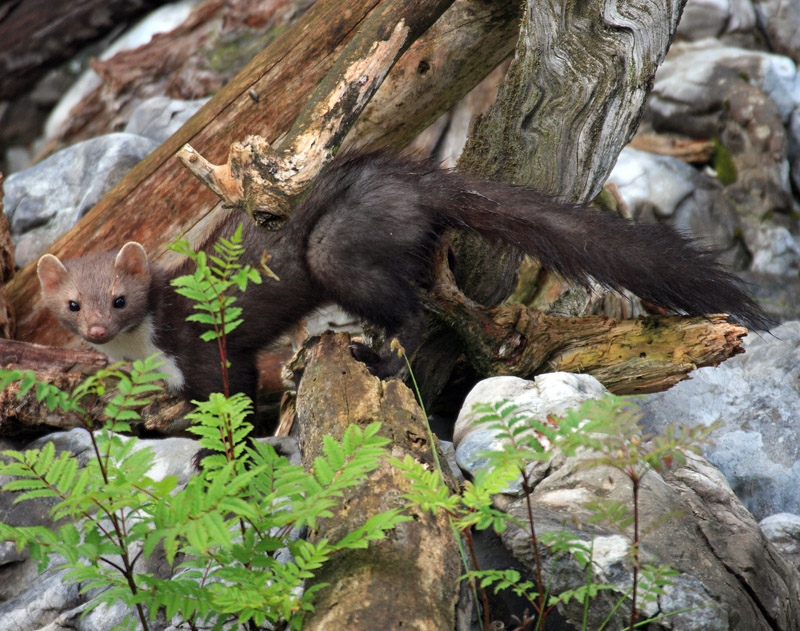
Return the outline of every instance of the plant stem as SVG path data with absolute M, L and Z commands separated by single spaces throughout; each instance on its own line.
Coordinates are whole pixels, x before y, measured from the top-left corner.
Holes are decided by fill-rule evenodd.
M 633 631 L 638 616 L 637 603 L 637 594 L 640 557 L 639 545 L 640 541 L 639 528 L 639 499 L 640 477 L 634 472 L 629 472 L 632 485 L 634 518 L 633 557 L 633 572 L 632 599 L 629 630 Z
M 523 466 L 520 470 L 523 481 L 523 490 L 525 494 L 527 512 L 530 531 L 530 538 L 533 549 L 535 564 L 538 596 L 537 594 L 539 620 L 536 628 L 545 629 L 545 621 L 547 613 L 545 606 L 545 587 L 542 574 L 542 564 L 538 541 L 535 529 L 534 518 L 531 498 L 533 490 L 529 483 L 529 478 L 528 473 Z
M 229 388 L 227 368 L 226 338 L 225 333 L 225 322 L 224 293 L 219 292 L 214 285 L 213 276 L 209 270 L 206 275 L 209 283 L 216 295 L 219 307 L 220 325 L 215 324 L 214 327 L 217 334 L 217 342 L 220 355 L 224 394 L 226 398 L 229 398 Z
M 470 527 L 462 531 L 467 542 L 467 546 L 470 552 L 470 556 L 476 571 L 480 571 L 480 567 L 475 552 L 474 544 Z M 484 631 L 489 631 L 490 625 L 490 615 L 488 598 L 484 587 L 479 588 L 484 617 Z M 473 580 L 471 576 L 470 578 L 471 582 Z

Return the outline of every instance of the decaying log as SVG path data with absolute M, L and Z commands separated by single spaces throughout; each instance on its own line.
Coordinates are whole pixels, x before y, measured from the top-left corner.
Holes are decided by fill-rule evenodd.
M 246 212 L 258 223 L 263 225 L 286 218 L 291 212 L 293 199 L 306 190 L 337 150 L 348 132 L 399 57 L 441 14 L 453 0 L 423 3 L 404 0 L 389 0 L 367 18 L 325 78 L 319 84 L 287 135 L 275 151 L 264 137 L 249 136 L 245 142 L 232 144 L 227 163 L 218 168 L 205 161 L 188 145 L 177 154 L 185 166 L 221 197 L 226 204 Z
M 90 367 L 94 368 L 105 367 L 108 363 L 106 356 L 95 350 L 79 350 L 45 346 L 13 340 L 0 340 L 0 368 L 13 364 L 25 369 L 40 370 L 50 370 L 64 373 L 77 370 L 81 367 Z
M 6 438 L 39 435 L 58 430 L 69 430 L 83 425 L 75 414 L 66 414 L 59 409 L 49 410 L 44 401 L 37 401 L 34 388 L 18 399 L 19 383 L 15 381 L 0 392 L 0 435 Z M 190 408 L 183 400 L 164 392 L 149 396 L 150 403 L 138 410 L 145 422 L 132 424 L 133 431 L 144 431 L 166 435 L 173 435 L 188 427 L 188 422 L 183 418 Z M 36 380 L 57 386 L 62 391 L 70 392 L 86 378 L 86 374 L 79 372 L 64 372 L 44 369 L 35 372 Z M 102 421 L 102 412 L 107 400 L 97 400 L 94 405 L 84 402 L 93 417 Z
M 515 0 L 456 0 L 442 16 L 398 61 L 345 139 L 343 148 L 374 146 L 402 149 L 460 100 L 485 76 L 513 52 L 517 39 L 523 4 Z
M 436 281 L 427 294 L 427 305 L 461 337 L 469 360 L 479 373 L 486 376 L 509 375 L 530 378 L 540 373 L 558 371 L 587 373 L 594 376 L 614 394 L 640 394 L 665 390 L 687 377 L 689 372 L 697 368 L 716 365 L 736 354 L 743 352 L 742 341 L 747 332 L 745 327 L 727 322 L 726 315 L 710 315 L 706 317 L 661 316 L 624 320 L 595 316 L 569 318 L 550 316 L 519 303 L 506 302 L 491 310 L 466 297 L 458 288 L 449 268 L 445 248 L 441 248 L 437 257 Z
M 37 380 L 54 385 L 69 393 L 92 372 L 109 364 L 106 356 L 95 350 L 79 350 L 45 346 L 12 340 L 0 340 L 0 368 L 10 370 L 17 369 L 34 371 Z M 37 400 L 35 390 L 30 391 L 18 400 L 19 383 L 13 383 L 0 392 L 0 436 L 6 437 L 35 435 L 58 429 L 63 430 L 82 426 L 75 414 L 65 414 L 60 410 L 49 410 L 44 402 Z M 182 430 L 189 424 L 183 419 L 189 408 L 183 399 L 165 391 L 148 396 L 150 402 L 139 411 L 144 421 L 138 429 L 169 435 Z M 82 403 L 95 418 L 101 418 L 103 407 L 115 392 L 111 392 L 105 397 L 95 402 Z
M 60 409 L 49 410 L 44 401 L 37 401 L 35 389 L 29 391 L 18 400 L 19 382 L 15 382 L 0 391 L 0 435 L 6 438 L 37 435 L 57 430 L 68 430 L 79 426 L 77 419 L 72 414 L 64 414 Z M 38 380 L 54 385 L 65 391 L 71 391 L 85 378 L 84 374 L 73 372 L 62 372 L 58 370 L 40 370 L 35 372 Z M 3 367 L 10 369 L 16 368 L 11 365 Z
M 321 522 L 313 536 L 335 540 L 359 527 L 372 514 L 402 506 L 401 495 L 409 489 L 409 482 L 390 464 L 389 455 L 401 460 L 407 455 L 433 466 L 431 447 L 423 414 L 410 390 L 399 380 L 381 381 L 369 373 L 363 364 L 354 360 L 348 348 L 349 338 L 346 334 L 325 334 L 316 344 L 310 347 L 295 368 L 303 371 L 297 395 L 301 451 L 306 468 L 311 468 L 316 457 L 321 455 L 324 435 L 340 439 L 349 424 L 365 425 L 378 420 L 382 425 L 380 434 L 392 440 L 382 464 L 370 475 L 367 483 L 349 491 L 332 517 Z M 315 611 L 305 620 L 303 628 L 308 631 L 339 629 L 357 630 L 390 629 L 438 630 L 455 628 L 454 616 L 461 570 L 456 542 L 446 516 L 415 512 L 411 521 L 400 524 L 386 539 L 370 544 L 368 549 L 343 552 L 321 569 L 313 581 L 329 584 L 315 594 Z
M 714 142 L 710 140 L 689 138 L 667 133 L 643 133 L 636 134 L 629 144 L 631 148 L 652 153 L 673 157 L 689 163 L 706 163 L 710 161 L 715 151 Z

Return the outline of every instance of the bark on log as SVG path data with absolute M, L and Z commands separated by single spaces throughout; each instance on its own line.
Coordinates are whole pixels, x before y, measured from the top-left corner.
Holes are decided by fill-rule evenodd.
M 108 365 L 108 360 L 102 353 L 92 350 L 86 351 L 43 346 L 14 340 L 0 340 L 0 369 L 34 370 L 37 380 L 54 385 L 69 393 L 91 372 Z M 35 390 L 30 391 L 18 400 L 19 383 L 13 383 L 0 392 L 0 436 L 7 437 L 38 435 L 58 429 L 64 430 L 82 426 L 74 414 L 65 414 L 59 410 L 48 410 L 44 402 L 37 400 Z M 187 422 L 183 419 L 188 409 L 182 398 L 163 392 L 149 396 L 151 402 L 139 412 L 144 420 L 139 429 L 169 435 L 185 429 Z M 85 403 L 95 417 L 99 419 L 107 400 L 116 393 L 110 392 L 106 397 L 93 403 Z
M 455 610 L 458 593 L 458 578 L 462 572 L 455 539 L 446 516 L 415 513 L 412 521 L 402 523 L 386 539 L 370 544 L 369 549 L 348 551 L 339 555 L 323 567 L 314 580 L 329 584 L 316 593 L 314 613 L 305 621 L 303 628 L 308 631 L 338 629 L 358 630 L 389 629 L 439 630 L 455 628 Z M 348 348 L 349 338 L 346 334 L 326 334 L 305 352 L 297 401 L 301 449 L 306 469 L 321 455 L 324 435 L 340 439 L 349 423 L 364 425 L 377 421 L 382 423 L 380 434 L 392 440 L 383 462 L 366 483 L 349 493 L 331 518 L 321 521 L 315 536 L 335 540 L 357 528 L 372 514 L 401 506 L 401 494 L 409 489 L 409 481 L 391 466 L 389 455 L 401 460 L 407 455 L 432 465 L 432 453 L 423 414 L 409 389 L 399 379 L 383 382 L 369 373 L 363 364 L 354 360 Z
M 78 350 L 38 345 L 14 340 L 0 340 L 0 368 L 13 364 L 26 369 L 41 370 L 47 369 L 60 372 L 69 372 L 82 367 L 105 367 L 108 363 L 108 359 L 102 353 L 92 350 Z
M 377 0 L 347 0 L 343 10 L 341 0 L 319 1 L 280 38 L 261 53 L 178 132 L 141 163 L 68 233 L 49 249 L 51 253 L 68 258 L 113 247 L 132 239 L 142 242 L 157 262 L 168 267 L 175 263 L 175 257 L 162 249 L 180 234 L 196 242 L 202 239 L 220 215 L 212 214 L 217 200 L 206 188 L 185 173 L 173 156 L 187 142 L 211 162 L 220 163 L 232 144 L 255 131 L 271 142 L 286 134 L 313 89 L 331 67 L 335 59 L 366 15 L 374 8 Z M 425 36 L 405 55 L 413 61 L 401 63 L 392 71 L 409 80 L 391 80 L 386 90 L 377 93 L 374 100 L 390 103 L 379 108 L 388 119 L 372 118 L 371 131 L 359 132 L 360 145 L 378 142 L 380 133 L 392 138 L 393 144 L 403 142 L 407 129 L 431 122 L 492 69 L 492 49 L 506 50 L 510 30 L 497 25 L 519 13 L 510 0 L 495 4 L 477 0 L 460 0 L 454 19 L 444 15 L 445 22 L 462 30 L 444 29 Z M 41 305 L 34 264 L 22 270 L 9 288 L 18 316 L 18 339 L 56 346 L 70 339 Z M 441 54 L 439 50 L 456 50 L 451 41 L 474 41 L 472 52 L 480 45 L 485 62 L 471 67 L 459 55 Z M 422 100 L 412 96 L 430 83 L 449 98 L 434 101 L 434 106 L 414 109 Z M 391 103 L 405 103 L 408 107 L 401 118 Z M 428 72 L 409 75 L 409 68 L 428 67 Z M 457 67 L 470 67 L 473 74 L 456 72 Z M 257 103 L 250 95 L 251 90 L 261 96 Z
M 635 136 L 628 145 L 632 148 L 656 154 L 674 157 L 686 162 L 704 164 L 711 160 L 715 150 L 713 141 L 704 139 L 695 139 L 667 133 L 643 133 Z
M 55 431 L 71 429 L 84 426 L 74 414 L 65 414 L 60 409 L 49 410 L 43 401 L 37 401 L 35 389 L 27 392 L 21 399 L 17 398 L 19 382 L 10 385 L 0 392 L 0 436 L 5 438 L 39 436 Z M 186 429 L 189 424 L 185 419 L 185 415 L 190 409 L 183 400 L 162 391 L 149 397 L 150 403 L 138 410 L 144 421 L 131 423 L 133 433 L 145 432 L 149 435 L 158 434 L 167 436 L 176 434 Z M 37 380 L 54 385 L 66 392 L 70 392 L 86 378 L 86 374 L 81 372 L 63 372 L 45 369 L 34 372 Z M 103 410 L 109 397 L 95 403 L 89 410 L 95 419 L 102 419 Z
M 346 138 L 343 148 L 378 146 L 400 150 L 459 101 L 486 75 L 512 53 L 516 44 L 523 5 L 516 0 L 457 0 L 442 16 L 399 60 Z
M 8 0 L 0 6 L 0 42 L 4 43 L 0 51 L 0 100 L 13 98 L 30 89 L 47 70 L 68 59 L 82 47 L 101 37 L 120 24 L 129 21 L 166 2 L 166 0 L 90 0 L 54 2 L 50 0 Z
M 17 398 L 19 390 L 19 382 L 15 382 L 0 391 L 0 436 L 7 438 L 40 435 L 57 430 L 69 430 L 79 425 L 73 415 L 65 415 L 60 409 L 49 410 L 44 401 L 38 401 L 35 394 L 35 389 L 29 390 L 21 399 Z M 40 381 L 52 384 L 65 391 L 72 391 L 86 376 L 76 372 L 65 372 L 44 369 L 36 372 L 36 378 Z M 3 367 L 10 369 L 16 368 L 11 365 Z
M 645 99 L 652 85 L 656 69 L 665 56 L 686 0 L 669 0 L 657 3 L 639 0 L 598 1 L 565 3 L 561 0 L 528 2 L 516 56 L 495 105 L 476 127 L 465 149 L 465 155 L 459 166 L 488 177 L 531 186 L 572 200 L 588 201 L 598 194 L 623 146 L 632 138 L 644 110 Z

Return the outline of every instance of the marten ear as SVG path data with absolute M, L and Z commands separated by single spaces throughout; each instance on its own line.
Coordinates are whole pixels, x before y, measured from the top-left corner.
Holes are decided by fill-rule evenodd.
M 61 285 L 65 282 L 69 275 L 67 270 L 60 260 L 55 256 L 51 254 L 45 254 L 39 260 L 37 267 L 37 272 L 43 292 L 53 292 L 58 290 Z
M 148 260 L 146 252 L 142 245 L 136 242 L 128 242 L 121 248 L 116 257 L 114 266 L 117 271 L 135 276 L 148 275 L 149 271 Z

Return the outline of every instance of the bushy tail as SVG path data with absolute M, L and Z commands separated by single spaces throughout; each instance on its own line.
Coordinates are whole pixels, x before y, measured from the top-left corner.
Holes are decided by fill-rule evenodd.
M 612 213 L 592 209 L 582 205 L 562 203 L 534 190 L 489 182 L 472 181 L 452 174 L 444 176 L 460 178 L 460 192 L 451 196 L 451 203 L 438 207 L 449 223 L 462 224 L 489 238 L 498 238 L 511 243 L 569 279 L 587 285 L 589 277 L 612 289 L 628 289 L 646 301 L 689 315 L 727 313 L 750 328 L 767 330 L 773 323 L 744 290 L 742 282 L 718 263 L 710 253 L 702 251 L 690 240 L 663 224 L 637 224 L 618 217 Z

